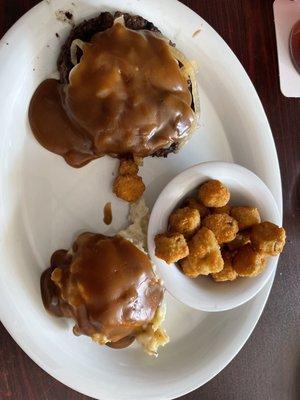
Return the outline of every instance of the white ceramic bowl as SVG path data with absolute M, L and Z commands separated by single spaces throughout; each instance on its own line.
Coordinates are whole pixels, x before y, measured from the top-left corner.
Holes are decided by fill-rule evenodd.
M 256 206 L 260 212 L 262 221 L 267 220 L 280 225 L 280 215 L 275 201 L 269 189 L 255 174 L 243 167 L 233 163 L 215 162 L 208 162 L 199 164 L 187 169 L 175 177 L 164 189 L 159 196 L 153 208 L 150 218 L 148 232 L 148 248 L 152 260 L 157 267 L 157 272 L 164 282 L 167 291 L 184 304 L 196 309 L 206 311 L 223 311 L 234 308 L 248 301 L 260 291 L 269 279 L 276 268 L 277 258 L 273 257 L 268 258 L 267 266 L 263 273 L 254 278 L 239 278 L 233 282 L 216 283 L 209 278 L 204 276 L 192 279 L 184 275 L 175 264 L 168 264 L 155 256 L 155 250 L 154 239 L 155 235 L 166 231 L 169 215 L 178 205 L 202 183 L 210 179 L 219 179 L 228 187 L 231 193 L 230 204 Z

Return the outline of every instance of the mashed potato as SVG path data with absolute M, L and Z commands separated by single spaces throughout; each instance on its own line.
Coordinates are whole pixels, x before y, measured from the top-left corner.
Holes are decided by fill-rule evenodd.
M 131 224 L 126 229 L 119 232 L 119 235 L 132 242 L 138 248 L 146 253 L 147 251 L 147 231 L 149 219 L 149 209 L 146 205 L 143 198 L 137 202 L 130 205 L 130 209 L 128 219 Z M 144 349 L 149 355 L 156 356 L 158 355 L 158 348 L 165 345 L 169 342 L 169 338 L 165 330 L 161 326 L 165 318 L 166 312 L 166 307 L 163 303 L 157 310 L 151 323 L 144 327 L 140 334 L 137 337 L 137 341 L 142 345 Z M 153 269 L 155 272 L 155 267 L 153 264 Z

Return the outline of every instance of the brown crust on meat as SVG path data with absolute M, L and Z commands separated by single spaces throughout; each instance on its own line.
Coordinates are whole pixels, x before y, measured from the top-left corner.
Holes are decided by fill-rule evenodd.
M 173 153 L 177 153 L 177 152 L 179 149 L 179 144 L 178 142 L 174 142 L 167 148 L 163 148 L 156 151 L 153 155 L 153 157 L 164 157 L 166 158 L 169 154 Z
M 60 81 L 67 84 L 70 71 L 73 67 L 71 60 L 70 48 L 72 43 L 75 39 L 79 39 L 88 42 L 95 33 L 109 29 L 113 25 L 114 19 L 124 15 L 125 25 L 128 29 L 139 30 L 143 29 L 155 32 L 160 32 L 156 26 L 152 23 L 140 16 L 124 13 L 117 11 L 114 15 L 109 12 L 102 12 L 97 17 L 84 21 L 76 26 L 71 30 L 70 34 L 61 49 L 57 64 L 58 70 L 60 74 Z

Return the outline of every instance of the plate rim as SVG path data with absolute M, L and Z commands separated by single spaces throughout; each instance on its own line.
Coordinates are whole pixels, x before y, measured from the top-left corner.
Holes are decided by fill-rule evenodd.
M 170 3 L 174 3 L 174 6 L 181 7 L 187 12 L 192 13 L 197 16 L 202 23 L 205 24 L 219 41 L 231 54 L 235 60 L 235 63 L 239 65 L 240 69 L 244 76 L 243 79 L 247 80 L 253 89 L 253 93 L 256 97 L 257 106 L 261 107 L 261 114 L 267 122 L 268 129 L 268 133 L 274 145 L 277 164 L 277 171 L 279 180 L 279 184 L 277 196 L 273 193 L 278 207 L 281 219 L 282 219 L 282 186 L 279 163 L 278 157 L 272 132 L 270 125 L 262 104 L 256 90 L 243 66 L 237 57 L 222 37 L 215 31 L 213 27 L 209 24 L 198 14 L 184 4 L 177 0 L 166 0 Z M 270 294 L 276 271 L 275 269 L 269 281 L 262 290 L 255 298 L 260 295 L 262 299 L 258 308 L 257 316 L 248 332 L 243 339 L 244 339 L 235 351 L 232 352 L 231 357 L 227 358 L 214 372 L 208 374 L 205 381 L 201 382 L 200 386 L 197 382 L 185 386 L 182 391 L 177 391 L 176 397 L 184 395 L 192 391 L 197 389 L 209 381 L 213 378 L 225 368 L 241 350 L 254 330 L 260 318 Z M 78 392 L 92 397 L 99 398 L 98 395 L 91 393 L 87 390 L 83 390 L 77 382 L 67 383 L 59 374 L 47 367 L 30 346 L 17 335 L 17 329 L 13 330 L 9 323 L 4 323 L 1 314 L 1 319 L 4 326 L 14 340 L 31 359 L 41 368 L 51 376 L 72 389 Z M 16 21 L 0 40 L 0 54 L 5 44 L 22 26 L 23 21 L 33 19 L 36 13 L 40 12 L 40 8 L 44 6 L 45 2 L 40 1 Z M 165 396 L 160 399 L 171 400 L 175 398 L 172 394 L 171 396 Z M 113 397 L 106 397 L 106 399 L 113 400 Z

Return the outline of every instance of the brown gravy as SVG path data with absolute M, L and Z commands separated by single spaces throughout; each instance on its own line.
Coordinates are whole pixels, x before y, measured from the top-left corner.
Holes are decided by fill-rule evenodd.
M 111 202 L 109 202 L 105 204 L 103 211 L 103 221 L 106 225 L 110 225 L 112 222 L 112 207 Z
M 191 107 L 192 99 L 188 84 L 171 52 L 169 43 L 159 34 L 144 30 L 138 31 L 131 30 L 118 22 L 106 31 L 95 34 L 89 43 L 84 43 L 82 59 L 72 70 L 69 76 L 69 84 L 64 85 L 53 79 L 49 79 L 41 83 L 32 97 L 29 109 L 29 119 L 32 130 L 39 143 L 47 149 L 64 157 L 67 163 L 74 167 L 80 167 L 92 160 L 105 154 L 116 156 L 131 154 L 142 157 L 153 154 L 158 150 L 185 139 L 195 117 Z
M 90 233 L 84 233 L 79 236 L 74 243 L 71 252 L 60 250 L 54 253 L 51 259 L 51 266 L 43 274 L 41 278 L 41 289 L 44 306 L 52 314 L 59 317 L 71 317 L 76 323 L 73 330 L 76 335 L 85 334 L 104 345 L 109 339 L 111 347 L 120 348 L 131 344 L 136 334 L 146 324 L 152 320 L 156 311 L 162 300 L 163 294 L 163 288 L 154 273 L 148 256 L 130 242 L 119 236 L 111 237 Z

